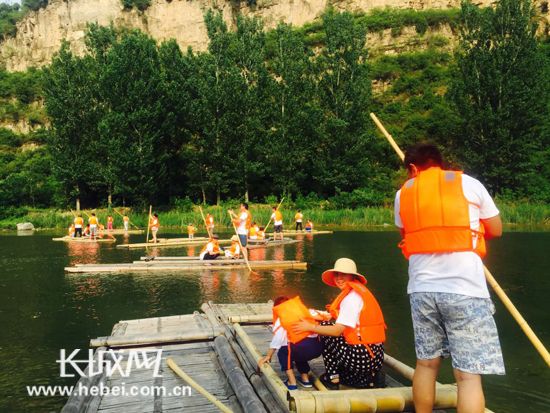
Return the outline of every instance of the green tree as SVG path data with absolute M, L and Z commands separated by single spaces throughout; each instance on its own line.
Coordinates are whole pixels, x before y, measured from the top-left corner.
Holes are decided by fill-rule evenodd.
M 538 52 L 537 25 L 531 0 L 499 0 L 494 7 L 481 9 L 468 2 L 462 4 L 463 19 L 460 37 L 460 49 L 456 56 L 457 68 L 449 95 L 455 105 L 462 120 L 461 136 L 455 138 L 455 152 L 459 154 L 466 169 L 483 180 L 493 194 L 511 191 L 517 196 L 528 195 L 536 189 L 532 187 L 537 155 L 549 145 L 541 134 L 541 129 L 548 112 L 548 80 L 544 57 Z
M 52 157 L 52 171 L 55 178 L 59 183 L 67 199 L 71 198 L 76 199 L 76 209 L 80 209 L 80 199 L 89 187 L 97 187 L 101 181 L 99 161 L 98 133 L 97 129 L 98 121 L 96 110 L 96 98 L 97 79 L 94 73 L 94 62 L 88 55 L 82 58 L 73 55 L 68 42 L 64 41 L 59 51 L 48 68 L 44 69 L 43 82 L 46 99 L 46 108 L 51 121 L 51 132 L 49 138 L 50 151 L 56 155 Z

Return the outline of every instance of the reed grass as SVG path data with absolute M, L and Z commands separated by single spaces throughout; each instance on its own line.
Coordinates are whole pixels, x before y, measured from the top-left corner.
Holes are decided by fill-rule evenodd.
M 354 209 L 327 210 L 316 208 L 302 210 L 305 220 L 311 219 L 316 226 L 356 226 L 356 227 L 387 224 L 394 225 L 393 208 L 376 207 L 372 208 L 362 207 Z M 512 203 L 496 202 L 504 224 L 521 225 L 550 225 L 550 206 L 544 203 Z M 34 210 L 19 218 L 10 218 L 0 221 L 0 229 L 16 229 L 17 222 L 30 222 L 37 228 L 68 228 L 75 218 L 71 212 L 55 210 Z M 197 206 L 190 212 L 182 212 L 175 210 L 158 213 L 161 226 L 170 227 L 178 227 L 185 226 L 189 223 L 200 226 L 205 225 Z M 253 221 L 264 227 L 269 221 L 271 213 L 271 207 L 267 205 L 256 204 L 251 206 L 250 210 Z M 231 227 L 230 219 L 226 208 L 212 206 L 203 208 L 204 213 L 212 213 L 217 227 Z M 147 226 L 147 213 L 134 213 L 129 210 L 121 208 L 117 210 L 122 213 L 127 212 L 132 222 L 144 230 Z M 283 206 L 282 211 L 286 228 L 291 228 L 294 224 L 295 209 L 287 208 Z M 106 225 L 108 210 L 87 210 L 82 212 L 85 222 L 87 222 L 86 212 L 90 214 L 95 211 L 100 223 Z M 123 228 L 122 217 L 113 211 L 114 228 Z M 238 207 L 234 210 L 238 214 Z

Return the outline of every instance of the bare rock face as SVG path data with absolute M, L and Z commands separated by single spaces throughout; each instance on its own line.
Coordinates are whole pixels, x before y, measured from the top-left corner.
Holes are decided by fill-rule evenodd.
M 29 222 L 25 223 L 18 223 L 17 226 L 17 230 L 20 231 L 31 231 L 35 229 L 33 224 Z
M 237 12 L 247 15 L 260 17 L 264 20 L 266 29 L 273 28 L 282 20 L 297 26 L 319 19 L 326 7 L 330 6 L 343 11 L 369 11 L 374 8 L 389 6 L 397 8 L 438 9 L 459 6 L 459 0 L 264 0 L 258 0 L 254 9 L 244 6 L 237 10 L 230 0 L 152 0 L 151 6 L 143 13 L 133 10 L 124 10 L 121 0 L 51 0 L 48 6 L 35 12 L 31 12 L 18 24 L 16 37 L 7 39 L 0 44 L 0 60 L 9 71 L 25 70 L 29 66 L 40 66 L 49 64 L 53 56 L 59 49 L 63 37 L 70 42 L 72 51 L 78 55 L 84 52 L 84 32 L 88 22 L 107 26 L 112 22 L 115 27 L 127 27 L 138 28 L 160 41 L 174 38 L 184 51 L 190 46 L 195 50 L 206 50 L 208 42 L 203 17 L 205 10 L 212 8 L 222 10 L 227 23 L 232 27 Z M 481 0 L 488 5 L 491 0 Z

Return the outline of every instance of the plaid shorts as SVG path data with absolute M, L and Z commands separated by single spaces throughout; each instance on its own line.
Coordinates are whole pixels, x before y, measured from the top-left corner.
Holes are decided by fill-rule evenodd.
M 452 367 L 458 370 L 474 374 L 494 374 L 501 375 L 506 374 L 496 326 L 493 316 L 495 309 L 491 299 L 472 297 L 458 294 L 425 292 L 410 294 L 411 309 L 415 338 L 415 346 L 418 359 L 426 360 L 441 357 L 452 357 Z

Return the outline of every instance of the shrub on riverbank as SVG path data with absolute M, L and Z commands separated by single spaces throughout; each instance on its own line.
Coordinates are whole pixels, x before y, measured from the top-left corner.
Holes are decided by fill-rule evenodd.
M 364 226 L 388 224 L 393 225 L 393 209 L 389 207 L 376 207 L 372 208 L 362 207 L 351 209 L 326 209 L 321 206 L 316 208 L 302 208 L 305 220 L 310 219 L 318 226 Z M 67 228 L 74 219 L 73 213 L 54 210 L 20 209 L 7 211 L 0 221 L 0 229 L 16 229 L 16 224 L 20 222 L 30 222 L 37 228 Z M 497 203 L 504 223 L 516 225 L 550 225 L 550 205 L 543 203 Z M 193 206 L 190 212 L 184 212 L 180 210 L 152 211 L 158 213 L 161 226 L 170 227 L 184 226 L 191 222 L 200 227 L 204 225 L 198 206 Z M 231 223 L 226 210 L 232 206 L 213 206 L 203 208 L 204 214 L 211 213 L 217 226 L 230 227 Z M 271 215 L 271 206 L 264 204 L 256 204 L 251 206 L 251 213 L 254 221 L 261 225 L 266 225 Z M 127 211 L 132 222 L 141 228 L 146 228 L 147 222 L 147 213 L 141 212 L 134 212 L 128 209 L 119 209 L 120 212 Z M 297 208 L 283 206 L 282 210 L 286 229 L 291 229 L 294 225 L 294 218 Z M 87 210 L 88 215 L 95 211 L 101 223 L 106 224 L 108 209 L 92 210 Z M 115 228 L 123 228 L 122 217 L 114 212 L 110 212 L 114 219 Z M 83 213 L 85 222 L 88 217 Z M 238 207 L 234 206 L 235 211 L 238 212 Z

